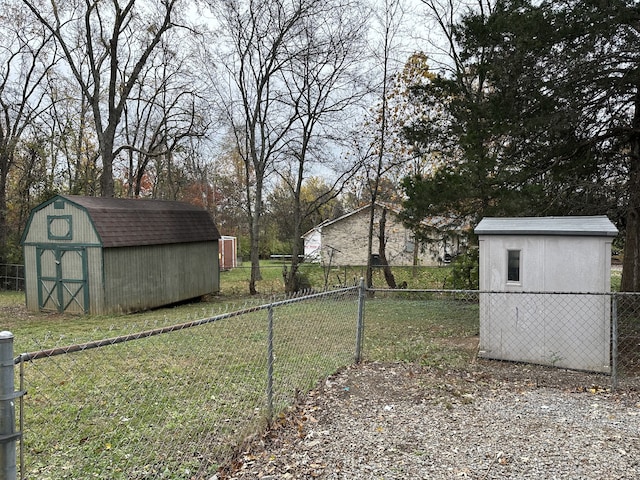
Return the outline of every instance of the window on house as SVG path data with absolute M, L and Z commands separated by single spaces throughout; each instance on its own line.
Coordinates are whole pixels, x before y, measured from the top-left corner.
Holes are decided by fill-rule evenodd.
M 405 238 L 405 242 L 404 251 L 406 253 L 413 253 L 415 248 L 414 238 Z
M 508 250 L 508 263 L 507 282 L 520 282 L 520 250 Z

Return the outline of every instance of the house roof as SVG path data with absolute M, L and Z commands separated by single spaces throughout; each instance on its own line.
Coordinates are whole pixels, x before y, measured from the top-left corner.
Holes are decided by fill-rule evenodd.
M 317 225 L 302 235 L 302 238 L 306 238 L 315 231 L 320 231 L 325 227 L 338 223 L 365 210 L 369 210 L 371 204 L 367 204 L 332 220 L 326 220 Z M 440 229 L 442 229 L 446 227 L 451 220 L 441 216 L 437 216 L 435 217 L 426 217 L 421 223 L 426 227 L 430 227 Z M 379 202 L 376 202 L 376 207 L 381 208 L 385 208 L 396 215 L 401 215 L 401 207 L 397 205 Z
M 87 211 L 102 242 L 103 247 L 118 247 L 211 241 L 219 239 L 220 235 L 209 213 L 204 209 L 182 202 L 160 200 L 95 197 L 64 195 L 52 199 L 62 198 Z
M 618 234 L 618 230 L 605 214 L 600 216 L 565 216 L 543 217 L 485 217 L 479 222 L 474 231 L 477 235 L 563 235 L 586 236 L 603 236 L 614 237 Z

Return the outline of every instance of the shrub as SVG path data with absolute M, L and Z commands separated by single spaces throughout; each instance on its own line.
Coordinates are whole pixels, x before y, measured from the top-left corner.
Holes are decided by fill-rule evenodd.
M 456 257 L 452 264 L 452 287 L 455 289 L 462 289 L 477 290 L 479 287 L 479 252 L 477 248 L 467 250 L 469 251 Z

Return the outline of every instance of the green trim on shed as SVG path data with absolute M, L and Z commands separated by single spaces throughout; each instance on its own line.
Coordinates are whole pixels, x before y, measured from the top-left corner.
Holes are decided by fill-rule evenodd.
M 27 308 L 34 309 L 97 313 L 124 312 L 156 307 L 217 292 L 220 280 L 218 255 L 220 235 L 209 213 L 203 209 L 186 203 L 158 200 L 126 199 L 59 195 L 41 204 L 32 210 L 21 240 L 25 254 L 26 294 Z

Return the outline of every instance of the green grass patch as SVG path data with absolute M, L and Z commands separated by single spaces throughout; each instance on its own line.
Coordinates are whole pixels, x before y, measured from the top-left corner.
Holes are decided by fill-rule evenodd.
M 265 329 L 266 320 L 253 313 L 238 321 L 225 320 L 218 323 L 88 351 L 58 356 L 26 363 L 24 375 L 28 394 L 25 400 L 25 445 L 28 477 L 37 478 L 160 478 L 185 479 L 214 472 L 220 459 L 228 458 L 231 447 L 241 441 L 248 430 L 255 430 L 266 422 L 264 393 L 266 389 L 266 346 L 258 334 Z
M 331 288 L 357 285 L 360 278 L 365 277 L 366 271 L 365 266 L 333 266 L 329 268 L 320 264 L 310 263 L 302 263 L 299 267 L 300 273 L 306 276 L 312 288 L 316 290 L 324 290 L 325 286 Z M 450 266 L 441 267 L 391 267 L 398 286 L 406 282 L 407 288 L 420 289 L 441 289 L 449 286 L 452 275 L 452 270 Z M 225 298 L 247 295 L 251 271 L 250 264 L 245 265 L 231 270 L 221 272 L 220 276 L 221 290 L 220 295 Z M 257 281 L 257 289 L 261 294 L 270 295 L 284 292 L 283 269 L 288 264 L 275 260 L 261 261 L 261 272 L 262 280 Z M 377 288 L 387 288 L 381 268 L 375 268 L 373 272 L 373 286 Z
M 158 478 L 182 479 L 205 478 L 214 474 L 219 464 L 229 460 L 233 448 L 266 424 L 270 409 L 267 401 L 268 311 L 264 309 L 201 326 L 106 347 L 35 360 L 24 364 L 26 396 L 24 410 L 26 427 L 24 439 L 27 476 L 31 478 L 103 478 L 107 479 Z M 322 299 L 279 306 L 273 309 L 274 371 L 272 405 L 275 413 L 290 404 L 298 391 L 306 392 L 320 380 L 354 359 L 357 300 L 355 295 L 348 299 Z M 221 306 L 197 304 L 131 315 L 111 316 L 76 316 L 27 314 L 20 305 L 12 305 L 2 312 L 20 312 L 21 320 L 11 313 L 3 318 L 3 325 L 15 334 L 16 352 L 46 349 L 125 334 L 205 317 Z
M 614 292 L 619 292 L 620 290 L 621 283 L 622 277 L 622 269 L 620 268 L 615 268 L 617 269 L 612 269 L 611 274 L 611 291 Z
M 479 330 L 479 318 L 478 303 L 471 301 L 457 300 L 450 297 L 426 296 L 422 299 L 384 298 L 367 300 L 366 305 L 365 343 L 364 348 L 366 358 L 383 361 L 398 361 L 417 362 L 433 366 L 460 366 L 475 355 L 476 338 Z

